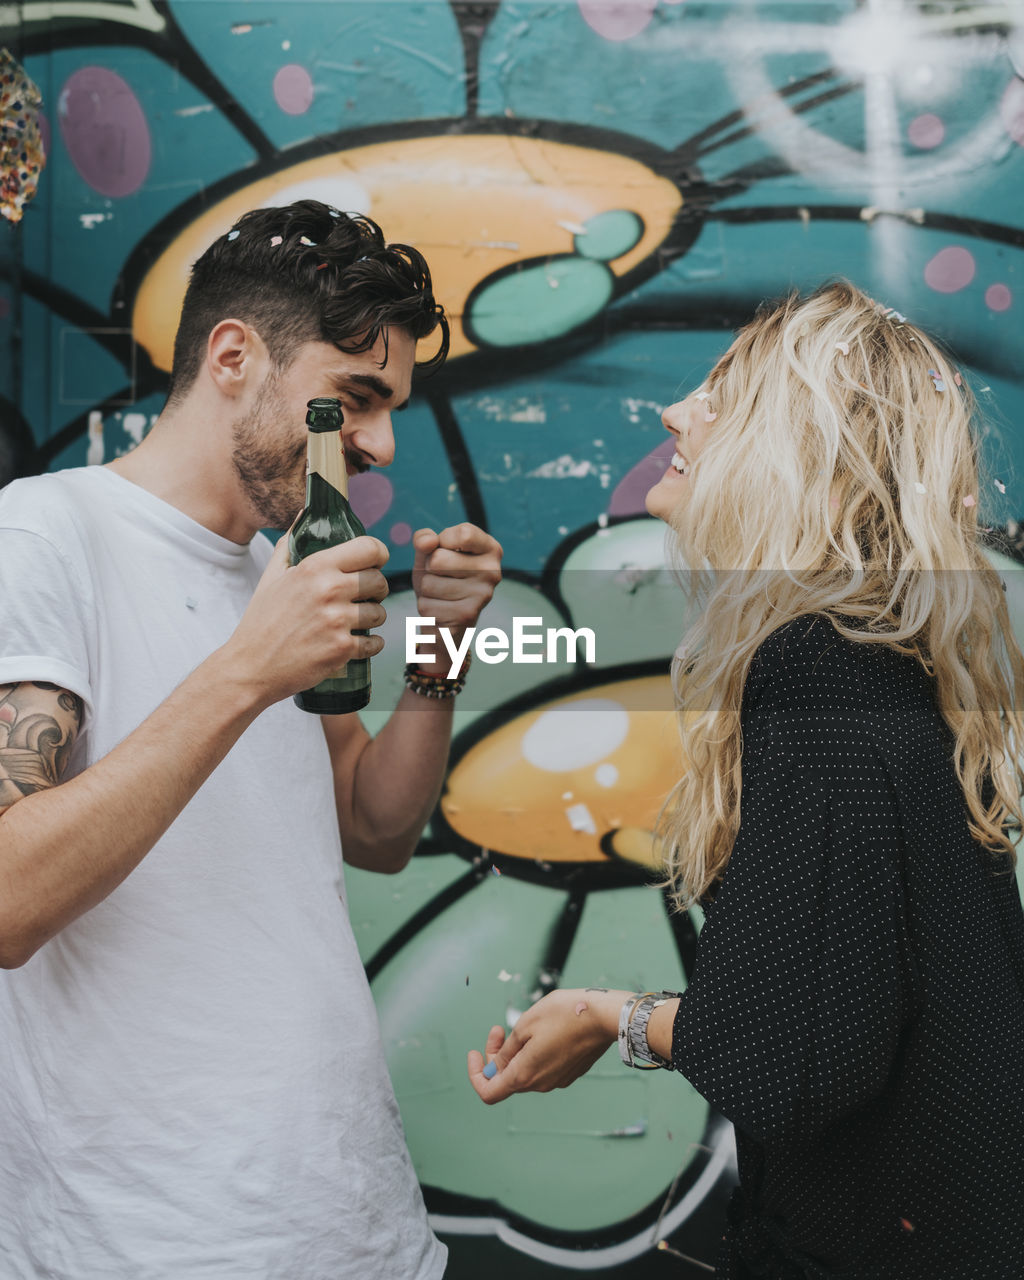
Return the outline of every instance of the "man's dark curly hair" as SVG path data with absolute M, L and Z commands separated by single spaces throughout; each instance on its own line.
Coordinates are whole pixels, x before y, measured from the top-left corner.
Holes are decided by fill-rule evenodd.
M 397 326 L 418 341 L 441 327 L 440 348 L 422 367 L 439 367 L 449 352 L 449 327 L 442 306 L 434 299 L 429 269 L 421 253 L 406 244 L 386 244 L 380 227 L 367 216 L 342 213 L 318 201 L 306 199 L 287 206 L 250 211 L 203 253 L 193 266 L 175 340 L 168 400 L 180 399 L 192 385 L 202 364 L 210 331 L 223 319 L 234 318 L 250 324 L 260 335 L 276 368 L 286 366 L 301 343 L 320 340 L 352 353 L 369 350 L 383 334 L 387 359 L 387 328 Z

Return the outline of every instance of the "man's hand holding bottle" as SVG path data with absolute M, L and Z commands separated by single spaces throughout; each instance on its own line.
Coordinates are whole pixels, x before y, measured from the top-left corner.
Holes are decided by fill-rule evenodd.
M 387 616 L 381 602 L 390 590 L 382 571 L 389 554 L 384 544 L 373 536 L 365 535 L 312 554 L 297 565 L 289 566 L 287 536 L 280 538 L 243 617 L 227 645 L 233 652 L 234 669 L 255 687 L 256 701 L 265 706 L 315 685 L 349 662 L 378 654 L 384 646 L 382 636 L 354 634 L 381 627 Z
M 311 687 L 348 662 L 377 655 L 385 643 L 374 631 L 387 619 L 382 602 L 390 590 L 382 571 L 390 555 L 384 543 L 369 534 L 309 556 L 297 565 L 289 567 L 287 536 L 281 538 L 242 619 L 230 641 L 235 669 L 254 686 L 256 701 L 265 706 Z M 501 544 L 478 527 L 467 522 L 436 532 L 425 527 L 414 534 L 415 561 L 412 580 L 420 616 L 435 617 L 437 627 L 447 627 L 457 643 L 492 597 L 501 576 Z M 419 664 L 425 673 L 447 676 L 451 660 L 441 639 L 436 640 L 436 662 Z

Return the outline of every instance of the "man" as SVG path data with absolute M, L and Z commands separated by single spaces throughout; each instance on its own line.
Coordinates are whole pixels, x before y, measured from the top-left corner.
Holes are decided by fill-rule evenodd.
M 418 671 L 384 730 L 371 741 L 355 716 L 313 717 L 289 700 L 352 658 L 380 652 L 380 636 L 356 634 L 383 622 L 385 547 L 368 536 L 287 567 L 285 538 L 273 550 L 261 527 L 287 528 L 304 502 L 305 401 L 316 396 L 340 397 L 349 472 L 392 461 L 392 414 L 408 401 L 417 341 L 447 327 L 418 252 L 386 244 L 376 224 L 308 201 L 249 213 L 196 262 L 181 315 L 168 405 L 137 450 L 113 463 L 15 482 L 0 497 L 0 956 L 0 1121 L 0 1243 L 4 1280 L 46 1276 L 66 1280 L 325 1280 L 440 1277 L 446 1252 L 429 1231 L 383 1059 L 376 1018 L 345 910 L 341 861 L 392 873 L 407 863 L 441 786 L 450 729 L 454 682 L 425 681 Z M 416 533 L 414 581 L 419 609 L 455 629 L 473 624 L 499 578 L 500 547 L 475 526 Z

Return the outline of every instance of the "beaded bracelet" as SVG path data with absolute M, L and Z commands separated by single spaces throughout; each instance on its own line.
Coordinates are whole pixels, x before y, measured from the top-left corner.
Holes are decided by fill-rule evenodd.
M 471 654 L 467 653 L 458 675 L 451 678 L 424 673 L 414 664 L 407 664 L 404 670 L 404 682 L 413 692 L 425 697 L 435 699 L 446 699 L 453 698 L 464 689 L 466 677 L 471 663 Z

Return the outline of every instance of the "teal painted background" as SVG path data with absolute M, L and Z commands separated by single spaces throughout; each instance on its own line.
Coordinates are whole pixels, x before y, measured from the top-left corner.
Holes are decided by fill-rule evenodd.
M 270 203 L 301 178 L 304 193 L 378 216 L 393 239 L 411 239 L 427 252 L 461 339 L 445 372 L 421 386 L 399 429 L 397 462 L 354 494 L 368 525 L 392 547 L 393 585 L 385 655 L 375 663 L 374 725 L 400 691 L 401 621 L 409 607 L 410 529 L 473 518 L 504 542 L 509 576 L 491 610 L 491 625 L 525 614 L 597 630 L 599 657 L 589 670 L 476 667 L 460 706 L 453 764 L 484 760 L 486 780 L 435 819 L 410 870 L 394 880 L 349 873 L 352 918 L 373 982 L 410 1144 L 436 1226 L 452 1249 L 451 1275 L 538 1277 L 581 1271 L 613 1276 L 706 1275 L 733 1170 L 728 1131 L 683 1080 L 624 1072 L 610 1056 L 573 1090 L 484 1110 L 464 1082 L 464 1051 L 551 983 L 681 987 L 698 921 L 672 920 L 621 833 L 650 826 L 650 798 L 628 774 L 618 723 L 655 772 L 670 758 L 662 721 L 624 681 L 663 672 L 682 628 L 681 596 L 663 570 L 662 529 L 643 515 L 642 492 L 666 461 L 660 409 L 693 387 L 760 299 L 841 273 L 948 341 L 985 411 L 987 481 L 979 503 L 993 527 L 1022 516 L 1024 39 L 1011 4 L 699 3 L 664 0 L 358 0 L 63 4 L 60 19 L 32 1 L 0 9 L 3 35 L 43 92 L 50 158 L 21 228 L 0 227 L 0 475 L 107 460 L 132 446 L 159 411 L 166 379 L 153 333 L 177 314 L 173 289 L 139 302 L 148 273 L 169 255 L 188 262 L 190 228 L 234 196 Z M 507 754 L 535 723 L 560 752 L 556 767 Z M 1000 558 L 1021 624 L 1017 569 Z M 590 718 L 566 711 L 572 695 L 590 698 Z

